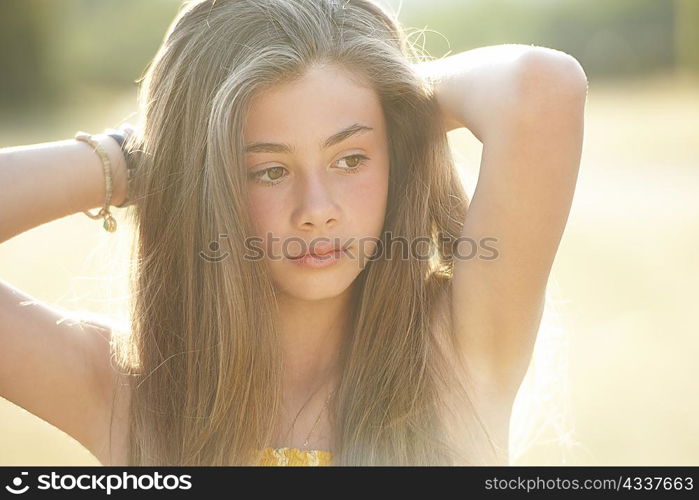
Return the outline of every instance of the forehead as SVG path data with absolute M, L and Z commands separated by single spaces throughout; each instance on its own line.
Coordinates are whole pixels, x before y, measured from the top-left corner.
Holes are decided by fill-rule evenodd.
M 300 143 L 307 139 L 315 141 L 341 129 L 352 123 L 362 123 L 374 128 L 376 132 L 382 133 L 384 129 L 384 118 L 379 97 L 375 90 L 361 83 L 358 77 L 345 69 L 332 65 L 317 65 L 312 67 L 300 78 L 291 82 L 281 84 L 262 91 L 252 99 L 245 122 L 244 139 L 246 143 L 265 140 L 280 140 Z

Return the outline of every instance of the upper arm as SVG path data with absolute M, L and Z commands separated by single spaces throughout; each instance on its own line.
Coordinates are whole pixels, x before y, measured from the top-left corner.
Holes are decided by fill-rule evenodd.
M 70 435 L 92 452 L 101 437 L 99 433 L 105 418 L 104 409 L 104 370 L 97 363 L 109 360 L 109 328 L 94 322 L 79 321 L 75 315 L 47 305 L 14 288 L 0 279 L 0 396 L 25 409 Z
M 515 89 L 519 103 L 483 131 L 484 144 L 478 182 L 465 219 L 462 236 L 496 249 L 494 259 L 486 252 L 467 260 L 455 260 L 453 277 L 452 314 L 456 335 L 471 366 L 511 395 L 515 395 L 528 366 L 543 311 L 548 276 L 568 217 L 576 184 L 582 146 L 586 77 L 567 57 L 543 55 L 537 51 L 523 60 Z

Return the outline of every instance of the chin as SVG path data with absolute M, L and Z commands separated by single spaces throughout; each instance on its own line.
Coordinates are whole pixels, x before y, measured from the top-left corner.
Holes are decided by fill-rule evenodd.
M 348 288 L 342 289 L 337 288 L 337 289 L 321 291 L 310 289 L 283 288 L 281 291 L 286 297 L 293 298 L 294 300 L 309 301 L 319 301 L 334 298 L 342 294 Z
M 358 270 L 344 268 L 330 271 L 326 270 L 320 271 L 315 270 L 310 272 L 304 271 L 292 273 L 286 273 L 282 276 L 274 276 L 274 284 L 276 289 L 285 295 L 298 300 L 314 301 L 328 299 L 335 297 L 347 292 L 359 274 Z

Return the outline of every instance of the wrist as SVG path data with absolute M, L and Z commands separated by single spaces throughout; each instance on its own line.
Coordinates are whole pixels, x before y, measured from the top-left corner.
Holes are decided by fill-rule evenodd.
M 121 204 L 125 201 L 127 194 L 127 175 L 126 162 L 121 148 L 117 141 L 109 135 L 102 133 L 93 136 L 104 149 L 110 161 L 112 178 L 112 194 L 110 206 L 116 206 Z M 96 206 L 97 207 L 103 206 L 105 193 L 103 188 L 101 198 Z

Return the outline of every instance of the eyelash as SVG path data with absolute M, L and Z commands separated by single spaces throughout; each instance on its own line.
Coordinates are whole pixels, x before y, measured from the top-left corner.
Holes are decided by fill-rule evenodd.
M 249 177 L 253 180 L 265 186 L 270 186 L 278 184 L 284 178 L 282 177 L 274 181 L 265 181 L 260 178 L 270 170 L 277 168 L 282 168 L 284 167 L 275 166 L 255 172 L 249 174 Z M 340 158 L 336 163 L 349 158 L 358 158 L 362 161 L 357 166 L 343 169 L 350 174 L 358 173 L 360 169 L 362 169 L 370 158 L 362 154 L 353 154 Z

